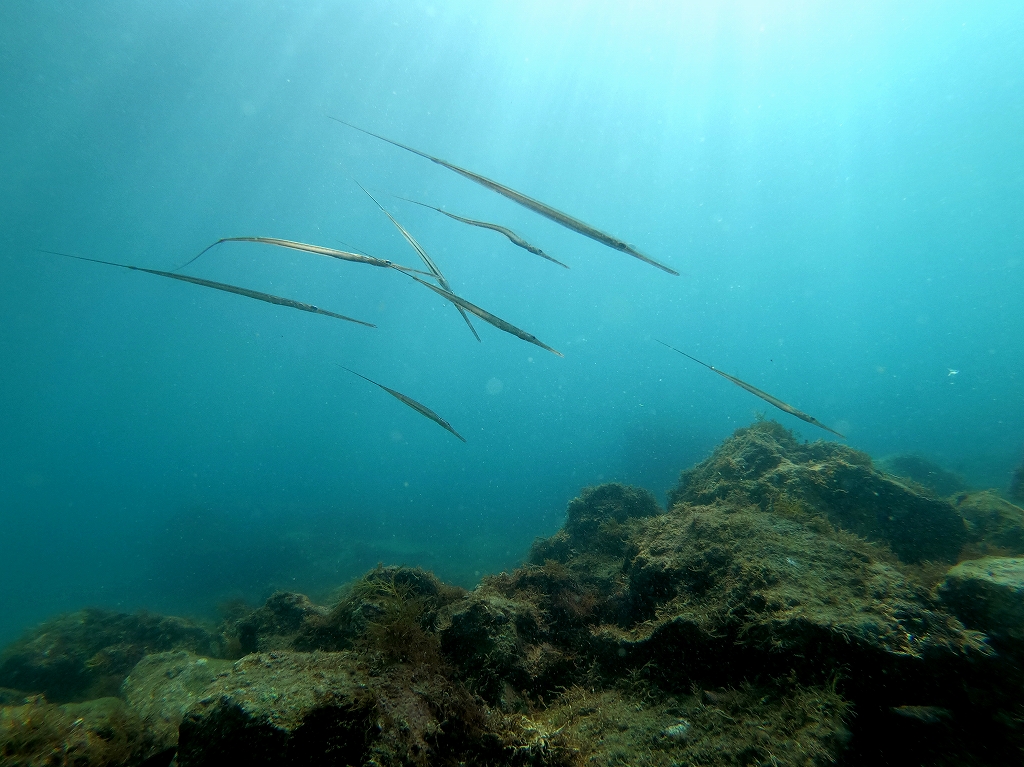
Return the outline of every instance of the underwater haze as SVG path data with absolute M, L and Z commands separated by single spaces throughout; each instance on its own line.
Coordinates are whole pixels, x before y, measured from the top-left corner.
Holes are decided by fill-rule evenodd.
M 1005 488 L 1024 451 L 1024 6 L 1018 2 L 492 2 L 60 2 L 4 0 L 0 16 L 0 642 L 54 613 L 87 605 L 207 616 L 226 600 L 260 601 L 277 588 L 323 595 L 379 562 L 423 566 L 463 586 L 521 561 L 533 538 L 559 528 L 567 501 L 588 485 L 615 479 L 663 492 L 735 429 L 764 414 L 809 439 L 835 439 L 655 342 L 664 341 L 812 415 L 872 456 L 918 453 L 984 487 Z M 220 237 L 274 237 L 367 253 L 421 269 L 417 254 L 355 182 L 363 184 L 428 251 L 458 294 L 560 350 L 564 359 L 475 319 L 479 343 L 449 302 L 397 272 L 254 243 L 223 242 L 186 268 L 189 275 L 283 296 L 376 324 L 368 328 L 142 272 L 62 258 L 46 250 L 171 272 Z M 586 222 L 680 272 L 677 277 L 560 226 L 430 161 L 327 118 L 343 120 L 500 182 Z M 462 224 L 398 196 L 511 228 L 570 269 L 516 247 L 498 233 Z M 465 443 L 342 365 L 427 405 L 467 439 Z

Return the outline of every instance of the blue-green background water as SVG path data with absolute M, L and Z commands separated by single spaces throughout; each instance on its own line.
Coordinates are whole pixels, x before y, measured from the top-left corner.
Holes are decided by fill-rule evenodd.
M 256 601 L 278 587 L 322 594 L 379 561 L 421 565 L 463 585 L 520 561 L 533 536 L 551 533 L 580 487 L 615 478 L 661 492 L 730 432 L 763 412 L 811 439 L 830 436 L 779 412 L 653 341 L 665 340 L 808 411 L 875 456 L 911 451 L 929 456 L 981 486 L 1005 487 L 1024 450 L 1024 7 L 1020 3 L 268 2 L 52 2 L 5 0 L 0 18 L 0 640 L 55 612 L 89 604 L 203 615 L 232 595 Z M 359 249 L 414 266 L 415 255 L 352 180 L 367 184 L 428 249 L 458 292 L 566 353 L 563 360 L 479 322 L 477 344 L 450 305 L 397 273 L 254 245 L 224 244 L 190 267 L 189 273 L 303 300 L 378 324 L 372 330 L 148 275 L 42 255 L 41 248 L 171 270 L 221 236 L 262 235 Z M 332 114 L 497 179 L 624 239 L 683 273 L 677 278 L 574 234 L 426 161 L 330 121 Z M 518 249 L 500 237 L 390 198 L 391 192 L 511 227 L 573 267 L 569 272 Z M 428 404 L 468 438 L 467 445 L 337 365 L 344 364 Z

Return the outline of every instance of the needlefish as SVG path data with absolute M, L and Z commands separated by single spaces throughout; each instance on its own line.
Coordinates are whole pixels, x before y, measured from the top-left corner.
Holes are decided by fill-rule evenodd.
M 376 328 L 374 324 L 322 309 L 314 305 L 278 296 L 232 285 L 176 273 L 145 268 L 137 266 L 89 258 L 47 250 L 40 250 L 42 252 L 82 261 L 112 266 L 130 270 L 139 271 L 239 295 L 261 301 L 347 321 L 366 326 Z
M 716 373 L 726 379 L 779 409 L 804 421 L 829 432 L 845 440 L 845 436 L 821 423 L 816 419 L 769 394 L 694 357 L 662 341 L 655 339 L 663 345 Z
M 548 255 L 544 251 L 530 243 L 513 231 L 498 224 L 466 218 L 449 212 L 443 209 L 404 197 L 397 197 L 399 199 L 431 209 L 452 219 L 466 224 L 492 230 L 502 234 L 517 246 L 567 269 L 571 268 L 564 263 Z
M 545 344 L 531 334 L 509 323 L 447 290 L 431 284 L 415 276 L 410 274 L 412 279 L 430 289 L 448 300 L 472 313 L 498 329 L 510 334 L 553 353 L 560 357 L 565 357 L 562 353 Z
M 466 439 L 455 430 L 450 424 L 431 409 L 411 398 L 397 391 L 383 385 L 361 374 L 342 365 L 338 366 L 370 383 L 380 388 L 422 415 L 433 421 L 465 443 Z
M 227 237 L 218 240 L 207 247 L 176 270 L 180 271 L 191 264 L 208 251 L 220 244 L 227 242 L 242 242 L 264 244 L 288 249 L 292 249 L 356 263 L 362 263 L 378 267 L 395 269 L 399 271 L 430 275 L 431 274 L 403 266 L 386 259 L 382 259 L 367 255 L 363 255 L 310 244 L 276 238 L 262 237 Z
M 483 176 L 408 146 L 371 132 L 335 117 L 329 116 L 329 118 L 368 135 L 403 149 L 444 167 L 540 215 L 562 226 L 615 250 L 625 253 L 675 276 L 680 275 L 677 271 L 643 254 L 630 245 L 582 221 L 537 200 Z
M 359 187 L 377 206 L 390 220 L 420 257 L 438 283 L 448 292 L 453 292 L 453 289 L 432 259 L 407 230 L 359 183 L 355 182 Z M 463 309 L 460 305 L 454 304 L 478 342 L 481 340 L 477 332 Z

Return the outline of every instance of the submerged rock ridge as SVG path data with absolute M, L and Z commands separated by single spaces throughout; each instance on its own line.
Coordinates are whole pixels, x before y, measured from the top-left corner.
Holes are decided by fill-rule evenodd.
M 802 443 L 775 422 L 763 421 L 738 431 L 701 464 L 683 472 L 664 509 L 649 491 L 614 483 L 584 489 L 569 505 L 562 529 L 536 542 L 522 568 L 485 578 L 471 593 L 445 584 L 423 569 L 379 566 L 348 587 L 335 603 L 319 606 L 303 595 L 283 592 L 212 630 L 176 619 L 89 611 L 51 620 L 0 655 L 0 711 L 0 764 L 256 765 L 852 765 L 883 763 L 999 765 L 1019 763 L 1024 745 L 1024 559 L 1024 510 L 988 491 L 939 497 L 935 489 L 879 470 L 867 455 L 832 442 Z

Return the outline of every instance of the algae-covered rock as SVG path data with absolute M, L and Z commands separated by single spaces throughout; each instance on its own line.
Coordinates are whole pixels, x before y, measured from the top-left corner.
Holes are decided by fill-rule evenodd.
M 177 746 L 179 725 L 187 712 L 202 697 L 218 675 L 232 669 L 231 661 L 198 657 L 185 651 L 171 651 L 146 656 L 136 665 L 122 685 L 121 696 L 142 720 L 152 739 L 154 753 Z
M 306 595 L 289 592 L 275 592 L 261 607 L 237 621 L 234 630 L 242 654 L 291 648 L 296 638 L 308 623 L 323 618 L 329 612 L 328 608 L 313 604 Z
M 283 653 L 251 654 L 236 662 L 229 673 L 217 679 L 180 724 L 178 759 L 179 766 L 238 764 L 257 765 L 296 765 L 313 763 L 329 755 L 329 764 L 363 764 L 367 755 L 369 723 L 366 708 L 359 703 L 360 691 L 365 688 L 365 677 L 357 671 L 353 657 L 347 653 Z
M 378 565 L 348 587 L 343 596 L 332 606 L 316 605 L 305 595 L 287 592 L 278 592 L 271 596 L 263 606 L 234 622 L 227 631 L 243 653 L 291 650 L 306 652 L 318 650 L 331 651 L 350 649 L 365 630 L 385 613 L 401 605 L 415 606 L 417 619 L 425 626 L 436 618 L 439 609 L 466 594 L 463 589 L 445 584 L 430 572 L 417 568 Z
M 644 520 L 663 512 L 652 493 L 644 489 L 615 483 L 586 488 L 568 504 L 565 525 L 551 538 L 535 540 L 528 558 L 531 564 L 541 566 L 550 559 L 569 566 L 577 579 L 592 585 L 605 583 L 610 575 L 621 566 L 630 534 L 644 524 Z
M 25 691 L 44 693 L 49 700 L 56 702 L 77 701 L 116 695 L 125 677 L 145 654 L 182 649 L 201 655 L 216 657 L 223 653 L 223 638 L 188 620 L 142 612 L 129 614 L 97 609 L 87 609 L 57 617 L 44 623 L 5 649 L 0 657 L 0 685 Z
M 218 678 L 181 725 L 179 764 L 213 764 L 225 759 L 255 760 L 256 764 L 305 764 L 317 758 L 340 764 L 497 764 L 528 763 L 516 757 L 521 749 L 536 750 L 532 735 L 512 716 L 491 710 L 464 685 L 452 656 L 442 651 L 443 625 L 460 624 L 465 591 L 441 583 L 435 576 L 418 568 L 377 567 L 355 582 L 332 608 L 316 606 L 300 595 L 276 595 L 262 608 L 240 622 L 254 628 L 252 641 L 260 645 L 270 641 L 297 649 L 251 654 L 237 662 L 231 672 Z M 560 764 L 561 756 L 551 749 L 542 749 L 529 763 Z M 467 644 L 465 655 L 484 651 Z M 298 649 L 310 646 L 321 648 L 311 653 Z
M 879 462 L 881 468 L 886 472 L 911 481 L 942 498 L 969 489 L 965 479 L 957 473 L 948 470 L 933 461 L 916 454 L 902 454 L 886 458 Z
M 621 526 L 629 520 L 656 516 L 662 512 L 653 494 L 648 490 L 616 483 L 609 483 L 598 486 L 585 488 L 578 497 L 571 501 L 567 510 L 564 532 L 581 545 L 601 542 L 603 532 L 614 526 Z
M 475 690 L 491 701 L 501 702 L 505 707 L 523 709 L 521 691 L 537 688 L 536 681 L 550 664 L 543 662 L 541 644 L 543 619 L 539 607 L 531 601 L 511 599 L 500 594 L 478 591 L 453 606 L 444 618 L 441 627 L 441 647 L 446 656 L 452 659 Z
M 763 478 L 785 472 L 790 449 L 818 450 L 793 442 L 775 454 L 747 442 L 744 464 L 753 480 L 716 481 L 708 474 L 701 476 L 709 503 L 697 504 L 676 493 L 671 511 L 653 516 L 615 515 L 614 499 L 627 497 L 616 489 L 605 495 L 604 519 L 584 532 L 568 524 L 552 538 L 534 543 L 531 566 L 485 581 L 468 602 L 496 592 L 510 601 L 502 612 L 481 604 L 460 614 L 459 637 L 473 640 L 457 644 L 468 676 L 483 681 L 483 694 L 500 705 L 517 699 L 509 692 L 493 697 L 503 675 L 535 696 L 581 684 L 597 694 L 638 675 L 651 681 L 635 707 L 637 718 L 655 717 L 636 726 L 637 742 L 628 733 L 612 736 L 610 727 L 576 730 L 580 734 L 600 732 L 602 743 L 619 742 L 615 749 L 591 751 L 592 763 L 626 763 L 644 742 L 660 744 L 643 757 L 651 764 L 828 763 L 851 744 L 855 753 L 872 754 L 876 744 L 895 738 L 912 750 L 939 743 L 938 754 L 972 728 L 984 729 L 1008 699 L 1005 691 L 982 707 L 962 681 L 973 673 L 982 687 L 995 662 L 982 634 L 967 629 L 932 596 L 927 585 L 888 549 L 838 528 L 808 501 L 782 494 Z M 732 718 L 718 730 L 681 702 L 697 684 L 736 704 L 736 713 L 712 705 L 701 715 Z M 915 734 L 919 722 L 891 711 L 955 710 L 958 724 L 941 736 Z M 558 658 L 560 674 L 539 674 L 521 658 Z M 800 711 L 800 701 L 828 701 L 817 720 Z M 870 465 L 855 453 L 832 463 L 834 469 Z M 655 700 L 674 695 L 676 706 L 659 712 Z M 759 689 L 767 692 L 731 697 L 731 691 Z M 563 725 L 542 715 L 550 731 Z M 684 753 L 680 743 L 703 745 Z M 867 474 L 872 483 L 893 481 Z M 844 719 L 855 710 L 863 719 Z
M 47 703 L 42 696 L 35 696 L 21 705 L 0 707 L 0 762 L 6 767 L 49 767 L 59 765 L 98 767 L 136 765 L 153 751 L 152 739 L 139 716 L 120 699 L 107 697 L 80 703 L 58 705 Z
M 941 599 L 965 624 L 986 632 L 994 638 L 1015 643 L 1024 643 L 1024 558 L 990 557 L 962 562 L 951 569 L 938 589 Z
M 572 684 L 574 677 L 591 662 L 589 627 L 597 622 L 597 609 L 601 601 L 597 595 L 583 586 L 560 564 L 550 561 L 543 567 L 527 566 L 512 573 L 487 578 L 476 591 L 454 604 L 441 615 L 439 622 L 442 650 L 476 691 L 488 700 L 511 709 L 523 710 L 523 695 L 545 694 L 550 690 Z
M 1024 554 L 1024 509 L 1001 498 L 991 490 L 971 493 L 961 493 L 953 498 L 956 510 L 966 522 L 970 553 L 974 555 L 1014 556 Z
M 536 758 L 522 758 L 536 744 L 521 721 L 484 707 L 458 683 L 444 675 L 444 666 L 398 663 L 375 669 L 367 667 L 361 653 L 348 651 L 303 653 L 287 651 L 249 655 L 235 663 L 230 673 L 222 674 L 181 722 L 177 762 L 182 767 L 231 764 L 287 766 L 317 764 L 332 765 L 567 764 L 555 750 L 537 747 Z
M 661 646 L 673 646 L 686 636 L 695 651 L 704 643 L 731 639 L 744 647 L 813 658 L 812 663 L 834 667 L 860 657 L 862 663 L 901 665 L 904 660 L 986 654 L 982 639 L 947 616 L 922 587 L 914 585 L 884 553 L 845 533 L 817 529 L 755 508 L 716 507 L 677 506 L 674 513 L 653 521 L 635 540 L 638 550 L 627 571 L 634 610 L 626 632 L 609 632 L 636 653 L 638 644 L 654 643 L 644 654 L 657 658 Z
M 711 458 L 681 474 L 679 486 L 669 494 L 670 504 L 708 505 L 720 500 L 757 505 L 763 510 L 797 516 L 822 515 L 835 525 L 868 539 L 885 542 L 904 562 L 943 561 L 953 563 L 968 537 L 962 519 L 948 502 L 928 495 L 874 469 L 870 456 L 834 442 L 799 443 L 791 432 L 771 420 L 740 429 L 713 452 Z
M 346 648 L 355 644 L 387 659 L 406 659 L 411 655 L 431 654 L 432 649 L 425 645 L 440 611 L 447 605 L 461 598 L 466 593 L 463 589 L 442 583 L 433 573 L 417 568 L 379 566 L 358 579 L 322 621 L 311 623 L 297 643 L 297 649 L 319 648 L 323 649 Z
M 615 765 L 638 764 L 668 767 L 681 765 L 831 765 L 837 760 L 850 735 L 843 721 L 851 706 L 831 687 L 794 687 L 744 684 L 735 689 L 702 690 L 696 689 L 678 697 L 618 689 L 593 690 L 578 686 L 570 688 L 539 715 L 542 728 L 560 733 L 566 742 L 578 748 L 582 762 L 589 765 Z

